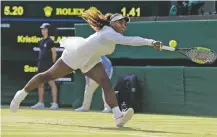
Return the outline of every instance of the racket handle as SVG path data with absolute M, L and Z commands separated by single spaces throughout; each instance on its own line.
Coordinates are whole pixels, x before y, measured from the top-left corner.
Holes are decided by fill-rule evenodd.
M 174 48 L 167 46 L 162 46 L 162 49 L 165 50 L 171 51 L 175 51 L 175 48 Z

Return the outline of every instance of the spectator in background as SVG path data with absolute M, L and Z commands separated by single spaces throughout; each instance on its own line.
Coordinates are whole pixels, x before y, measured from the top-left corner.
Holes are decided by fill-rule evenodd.
M 188 4 L 189 10 L 189 14 L 192 15 L 203 15 L 204 13 L 204 8 L 203 10 L 205 2 L 204 1 L 194 0 L 189 0 Z
M 55 63 L 56 59 L 57 56 L 55 47 L 54 46 L 54 41 L 50 38 L 51 26 L 49 23 L 43 23 L 40 27 L 43 38 L 44 39 L 40 40 L 38 44 L 40 48 L 38 62 L 38 73 L 43 72 L 47 70 Z M 49 81 L 48 84 L 50 85 L 52 92 L 53 102 L 51 105 L 50 109 L 54 110 L 57 109 L 58 109 L 57 98 L 57 87 L 55 83 L 55 81 Z M 36 109 L 45 108 L 44 101 L 44 84 L 41 84 L 38 88 L 39 98 L 39 102 L 33 106 L 31 106 L 31 108 Z
M 203 15 L 204 13 L 204 9 L 203 9 L 205 2 L 200 1 L 196 0 L 191 0 L 187 1 L 177 1 L 177 4 L 176 5 L 172 5 L 170 9 L 169 14 L 171 16 L 187 15 Z

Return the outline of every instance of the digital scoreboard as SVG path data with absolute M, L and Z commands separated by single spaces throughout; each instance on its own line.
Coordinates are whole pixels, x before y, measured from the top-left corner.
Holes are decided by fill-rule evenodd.
M 102 13 L 120 13 L 126 16 L 134 17 L 155 16 L 162 16 L 161 14 L 168 14 L 165 8 L 169 7 L 169 2 L 161 1 L 85 1 L 87 2 L 81 1 L 3 1 L 1 7 L 1 13 L 3 18 L 5 17 L 28 18 L 68 18 L 70 19 L 75 18 L 73 19 L 78 18 L 78 15 L 80 15 L 86 10 L 91 7 L 95 7 L 99 9 Z

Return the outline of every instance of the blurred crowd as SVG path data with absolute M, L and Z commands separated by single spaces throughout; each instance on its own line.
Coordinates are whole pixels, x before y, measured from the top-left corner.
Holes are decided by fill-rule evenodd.
M 184 1 L 170 2 L 172 3 L 171 6 L 169 13 L 170 16 L 189 15 L 212 15 L 217 14 L 216 9 L 217 8 L 216 5 L 216 1 L 207 1 L 191 0 L 187 0 L 189 1 Z

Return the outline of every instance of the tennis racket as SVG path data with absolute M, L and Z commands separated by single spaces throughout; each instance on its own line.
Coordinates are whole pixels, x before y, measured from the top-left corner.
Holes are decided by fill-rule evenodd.
M 174 48 L 167 46 L 162 46 L 162 49 L 165 50 L 169 51 L 178 52 L 188 57 L 188 59 L 189 59 L 193 62 L 200 64 L 211 64 L 215 62 L 217 58 L 217 53 L 212 50 L 208 48 L 202 47 L 185 48 Z

